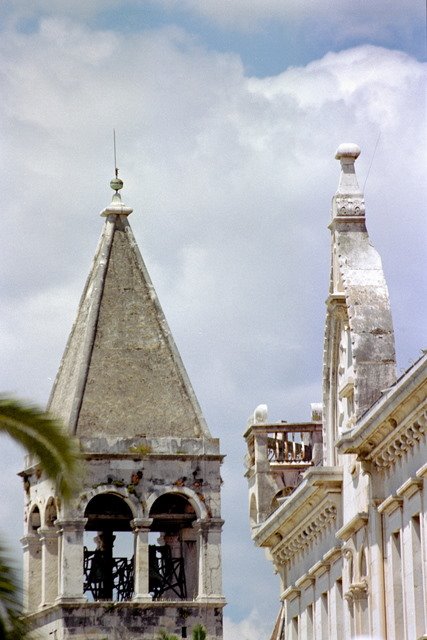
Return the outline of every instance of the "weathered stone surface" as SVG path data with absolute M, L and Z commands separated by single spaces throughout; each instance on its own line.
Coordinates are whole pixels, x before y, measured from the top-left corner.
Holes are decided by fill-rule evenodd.
M 222 594 L 220 472 L 222 460 L 218 440 L 211 437 L 182 363 L 126 218 L 132 210 L 122 205 L 118 193 L 103 214 L 107 220 L 51 396 L 49 409 L 65 421 L 71 436 L 78 440 L 83 460 L 80 487 L 66 504 L 56 497 L 53 483 L 47 480 L 28 456 L 24 473 L 26 493 L 26 535 L 23 539 L 25 608 L 33 628 L 33 640 L 154 640 L 162 630 L 187 638 L 198 622 L 206 628 L 209 640 L 222 640 L 222 610 L 226 603 Z
M 95 259 L 80 305 L 78 313 L 49 402 L 49 409 L 64 420 L 71 432 L 83 436 L 95 435 L 209 437 L 209 432 L 157 298 L 156 294 L 126 218 L 117 214 L 107 218 Z
M 209 629 L 209 640 L 222 640 L 222 609 L 208 604 L 171 602 L 167 603 L 151 603 L 147 605 L 132 603 L 89 603 L 78 605 L 57 605 L 44 612 L 36 613 L 28 620 L 37 626 L 37 632 L 34 632 L 34 640 L 40 637 L 50 638 L 55 630 L 57 640 L 154 640 L 162 630 L 182 638 L 182 629 L 187 627 L 187 635 L 191 638 L 191 628 L 199 623 Z
M 364 200 L 355 175 L 354 162 L 360 152 L 356 145 L 346 144 L 339 147 L 336 157 L 341 161 L 340 183 L 332 204 L 331 277 L 327 302 L 323 370 L 323 459 L 315 458 L 315 425 L 284 423 L 260 425 L 255 419 L 245 433 L 248 449 L 246 475 L 248 479 L 252 536 L 256 544 L 266 549 L 281 580 L 282 607 L 271 640 L 294 639 L 315 640 L 351 640 L 355 638 L 427 638 L 427 572 L 423 560 L 427 554 L 427 353 L 396 381 L 393 328 L 387 288 L 379 256 L 369 241 L 364 218 Z M 299 474 L 294 487 L 289 481 L 292 472 Z

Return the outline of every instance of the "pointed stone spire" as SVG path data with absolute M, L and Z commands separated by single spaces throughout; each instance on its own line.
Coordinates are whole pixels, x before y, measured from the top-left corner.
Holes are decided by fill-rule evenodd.
M 117 177 L 110 183 L 115 192 L 111 204 L 100 213 L 106 220 L 93 263 L 48 405 L 49 410 L 63 420 L 72 434 L 80 436 L 150 436 L 211 437 L 190 382 L 173 339 L 145 265 L 127 219 L 132 209 L 123 205 L 119 192 L 124 184 Z
M 366 227 L 364 198 L 356 177 L 355 162 L 360 153 L 358 145 L 346 143 L 339 146 L 335 157 L 341 162 L 341 172 L 338 189 L 332 200 L 331 245 L 331 274 L 325 332 L 323 385 L 325 437 L 328 449 L 327 464 L 336 464 L 334 442 L 342 430 L 351 428 L 355 421 L 380 397 L 382 390 L 390 386 L 396 379 L 394 337 L 388 292 L 380 256 L 371 243 Z M 337 416 L 341 417 L 337 425 Z

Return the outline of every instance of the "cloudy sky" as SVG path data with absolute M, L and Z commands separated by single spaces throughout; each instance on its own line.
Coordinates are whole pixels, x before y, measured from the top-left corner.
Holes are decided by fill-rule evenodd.
M 97 213 L 110 202 L 109 181 L 113 174 L 112 129 L 116 128 L 118 159 L 125 203 L 135 209 L 130 221 L 212 433 L 220 437 L 225 455 L 223 509 L 226 524 L 223 550 L 227 640 L 266 640 L 279 606 L 278 584 L 262 551 L 254 548 L 250 540 L 243 463 L 245 449 L 242 436 L 248 416 L 259 402 L 268 404 L 270 420 L 309 419 L 309 403 L 321 400 L 322 337 L 329 272 L 329 203 L 338 183 L 339 165 L 333 156 L 340 142 L 357 142 L 363 150 L 356 166 L 361 186 L 365 185 L 368 227 L 372 241 L 381 254 L 392 301 L 399 371 L 406 369 L 426 346 L 426 201 L 425 6 L 423 0 L 179 0 L 4 0 L 0 9 L 0 104 L 2 197 L 0 247 L 0 389 L 45 405 L 57 369 L 103 222 Z M 16 550 L 22 529 L 22 491 L 16 475 L 23 455 L 5 440 L 0 440 L 1 477 L 0 532 Z

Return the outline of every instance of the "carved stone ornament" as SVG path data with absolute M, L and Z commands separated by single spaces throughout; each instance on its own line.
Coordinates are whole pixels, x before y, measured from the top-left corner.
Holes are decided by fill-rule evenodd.
M 368 582 L 364 579 L 359 582 L 352 583 L 344 597 L 348 601 L 352 602 L 358 600 L 366 599 L 368 595 Z
M 335 505 L 329 503 L 311 522 L 302 529 L 293 534 L 292 538 L 286 540 L 278 549 L 274 550 L 273 555 L 275 562 L 282 564 L 286 562 L 311 543 L 336 519 L 337 513 L 337 509 Z
M 406 428 L 394 437 L 385 448 L 385 449 L 378 454 L 373 459 L 374 465 L 379 468 L 387 468 L 392 465 L 420 440 L 422 439 L 426 432 L 426 419 L 421 420 L 419 419 L 406 426 Z
M 358 196 L 351 197 L 347 195 L 339 196 L 341 195 L 336 195 L 334 204 L 336 209 L 334 213 L 336 216 L 351 217 L 365 216 L 365 202 L 363 197 L 356 197 Z

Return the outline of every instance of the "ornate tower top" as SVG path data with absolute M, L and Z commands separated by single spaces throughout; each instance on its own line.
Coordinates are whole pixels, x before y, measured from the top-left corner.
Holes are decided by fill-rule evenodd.
M 100 213 L 106 220 L 51 396 L 48 409 L 63 421 L 71 437 L 78 439 L 82 460 L 82 483 L 68 502 L 58 500 L 54 487 L 29 459 L 23 472 L 26 480 L 24 567 L 25 608 L 38 639 L 49 640 L 53 637 L 84 640 L 88 637 L 151 640 L 163 631 L 186 638 L 194 627 L 202 624 L 211 640 L 222 640 L 222 609 L 225 605 L 221 579 L 221 556 L 220 467 L 222 460 L 218 439 L 212 439 L 128 222 L 132 209 L 123 205 L 119 191 L 124 183 L 117 176 L 110 182 L 114 193 L 111 203 Z
M 349 217 L 360 217 L 365 215 L 365 206 L 363 194 L 359 186 L 355 170 L 355 162 L 361 152 L 360 148 L 356 144 L 350 143 L 344 143 L 339 146 L 334 157 L 340 161 L 341 165 L 341 171 L 339 183 L 333 202 L 332 212 L 333 218 L 342 216 Z
M 388 292 L 380 257 L 370 242 L 365 222 L 365 208 L 364 197 L 357 180 L 354 163 L 360 154 L 360 148 L 350 142 L 339 146 L 335 156 L 341 162 L 341 172 L 338 188 L 332 200 L 331 245 L 331 272 L 325 332 L 323 389 L 325 426 L 324 442 L 328 450 L 326 457 L 327 464 L 335 464 L 334 442 L 343 430 L 350 429 L 358 417 L 380 397 L 382 391 L 395 381 L 395 360 L 394 337 Z
M 149 275 L 127 219 L 133 209 L 123 205 L 119 191 L 124 184 L 116 177 L 110 184 L 115 192 L 111 202 L 100 214 L 106 219 L 92 267 L 80 303 L 75 323 L 72 329 L 48 405 L 50 411 L 60 417 L 68 427 L 71 433 L 80 436 L 149 436 L 210 437 L 209 431 L 167 323 Z

